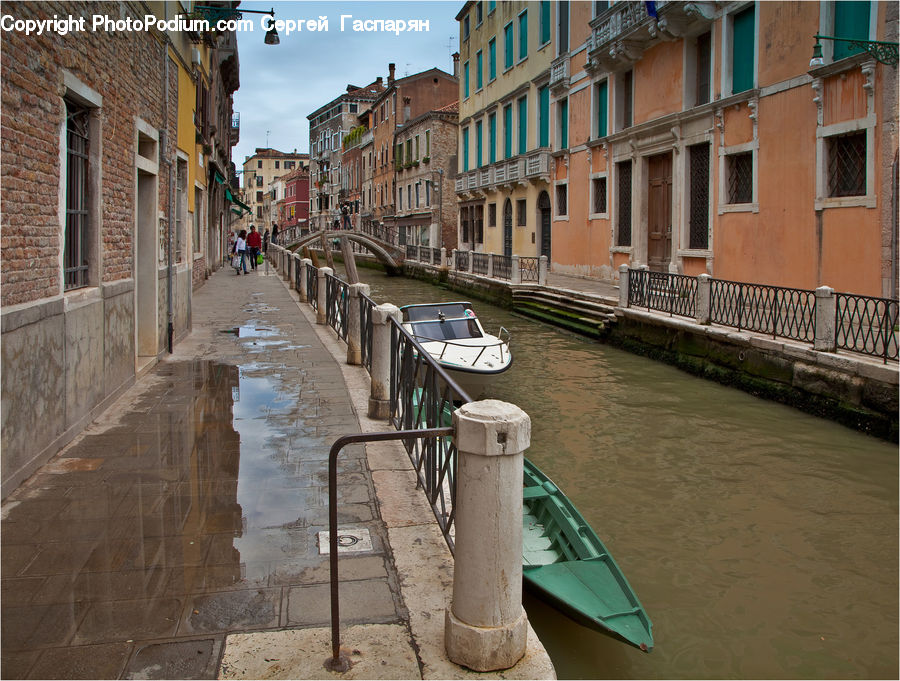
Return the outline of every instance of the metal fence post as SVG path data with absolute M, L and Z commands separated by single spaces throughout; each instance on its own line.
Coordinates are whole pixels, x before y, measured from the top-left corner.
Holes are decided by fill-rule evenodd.
M 445 647 L 451 661 L 477 671 L 490 671 L 509 668 L 523 658 L 526 648 L 527 618 L 521 602 L 522 582 L 522 514 L 523 454 L 530 444 L 531 423 L 528 415 L 517 406 L 496 399 L 464 404 L 453 415 L 458 451 L 458 463 L 453 593 L 445 619 Z
M 539 259 L 538 284 L 541 286 L 546 286 L 547 282 L 547 277 L 549 265 L 549 260 L 547 256 L 541 255 Z
M 514 253 L 511 257 L 510 281 L 512 285 L 516 285 L 521 284 L 521 272 L 520 265 L 519 256 Z
M 316 323 L 322 325 L 326 324 L 327 314 L 327 288 L 328 290 L 326 275 L 333 275 L 333 270 L 328 267 L 323 267 L 318 269 L 317 277 L 318 281 Z
M 630 284 L 629 271 L 629 267 L 627 264 L 623 264 L 618 267 L 619 275 L 619 306 L 622 308 L 629 308 L 629 290 Z
M 360 294 L 369 295 L 371 287 L 367 284 L 358 283 L 349 285 L 348 317 L 347 336 L 347 363 L 353 365 L 358 365 L 362 363 L 360 303 L 359 305 Z
M 305 258 L 300 261 L 300 286 L 299 295 L 301 302 L 309 302 L 308 296 L 307 277 L 307 266 L 312 265 L 312 260 Z
M 836 299 L 832 287 L 822 286 L 815 289 L 816 304 L 815 312 L 814 350 L 832 353 L 836 350 Z
M 695 309 L 695 318 L 698 324 L 709 325 L 711 317 L 711 285 L 712 277 L 707 274 L 701 274 L 698 276 Z
M 387 419 L 390 415 L 390 381 L 391 359 L 391 332 L 390 319 L 401 320 L 401 312 L 397 306 L 387 303 L 376 306 L 372 311 L 372 329 L 371 386 L 368 411 L 368 417 L 378 419 Z

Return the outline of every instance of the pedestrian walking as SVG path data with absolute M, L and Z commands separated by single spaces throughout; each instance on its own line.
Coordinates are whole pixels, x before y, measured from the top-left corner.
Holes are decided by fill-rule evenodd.
M 273 223 L 272 231 L 271 236 L 271 243 L 276 244 L 278 243 L 278 237 L 279 229 L 277 224 Z
M 262 240 L 260 235 L 255 226 L 251 224 L 250 228 L 250 232 L 247 237 L 247 246 L 249 253 L 249 257 L 251 265 L 251 269 L 256 270 L 258 263 L 258 257 L 262 248 Z
M 240 276 L 242 268 L 244 274 L 248 274 L 246 265 L 247 247 L 246 242 L 247 234 L 246 230 L 241 230 L 239 233 L 235 243 L 235 256 L 233 261 L 233 265 Z
M 270 237 L 270 233 L 268 227 L 263 234 L 263 253 L 267 255 L 267 250 Z

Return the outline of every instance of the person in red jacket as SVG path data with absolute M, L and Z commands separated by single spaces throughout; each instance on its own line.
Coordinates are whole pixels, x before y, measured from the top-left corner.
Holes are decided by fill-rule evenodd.
M 250 232 L 247 237 L 247 246 L 249 251 L 251 266 L 253 270 L 257 269 L 257 257 L 261 250 L 262 246 L 262 240 L 260 235 L 255 226 L 251 225 Z

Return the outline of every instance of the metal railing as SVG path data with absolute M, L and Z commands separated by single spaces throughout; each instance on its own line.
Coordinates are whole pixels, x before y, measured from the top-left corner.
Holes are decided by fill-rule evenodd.
M 390 421 L 399 430 L 446 427 L 451 425 L 451 415 L 456 406 L 471 401 L 469 397 L 446 373 L 423 347 L 395 319 L 391 321 Z M 449 548 L 453 553 L 456 488 L 456 446 L 453 438 L 444 436 L 432 439 L 406 439 L 404 444 L 417 475 L 418 484 L 424 491 Z
M 690 317 L 695 317 L 695 308 L 696 294 L 698 286 L 696 277 L 673 274 L 654 272 L 647 270 L 631 270 L 629 274 L 629 305 L 634 305 L 678 315 Z
M 519 264 L 521 276 L 521 282 L 539 282 L 539 258 L 535 257 L 519 257 Z
M 468 272 L 469 268 L 469 251 L 459 250 L 456 251 L 456 255 L 455 270 L 461 271 Z
M 348 323 L 349 287 L 346 282 L 333 275 L 327 274 L 325 278 L 326 282 L 326 323 L 334 329 L 342 340 L 347 341 Z
M 417 260 L 419 255 L 418 250 L 418 245 L 407 244 L 405 248 L 406 252 L 406 257 L 412 260 Z
M 318 268 L 310 264 L 305 267 L 306 273 L 307 299 L 310 305 L 316 310 L 318 310 Z
M 844 293 L 835 293 L 835 320 L 836 348 L 848 350 L 882 358 L 885 363 L 890 359 L 898 359 L 898 300 L 870 297 Z
M 371 373 L 372 349 L 373 334 L 372 331 L 372 311 L 376 304 L 371 298 L 362 293 L 359 295 L 360 317 L 360 335 L 361 363 L 365 368 L 367 372 Z
M 483 253 L 471 253 L 472 263 L 472 273 L 480 275 L 487 276 L 490 257 L 489 254 Z
M 812 343 L 815 338 L 815 318 L 816 300 L 814 291 L 712 279 L 710 286 L 710 322 L 733 327 L 738 329 L 770 334 L 774 337 L 780 336 L 785 338 Z
M 511 279 L 512 258 L 509 256 L 493 254 L 492 259 L 493 257 L 493 276 L 500 279 L 509 280 Z

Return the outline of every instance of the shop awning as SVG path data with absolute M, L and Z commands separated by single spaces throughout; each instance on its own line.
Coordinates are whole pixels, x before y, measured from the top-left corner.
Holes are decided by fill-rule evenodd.
M 218 171 L 214 171 L 214 178 L 217 183 L 222 184 L 226 184 L 226 180 L 224 176 L 220 173 Z
M 226 185 L 225 193 L 226 199 L 237 206 L 241 209 L 249 214 L 252 214 L 252 209 L 234 196 L 229 188 Z M 243 212 L 239 209 L 236 213 L 240 215 Z M 234 211 L 234 208 L 231 209 Z

